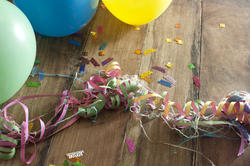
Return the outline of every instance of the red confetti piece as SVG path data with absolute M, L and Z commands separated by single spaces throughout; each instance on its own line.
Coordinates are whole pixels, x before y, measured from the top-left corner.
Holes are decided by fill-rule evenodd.
M 193 78 L 194 84 L 195 82 L 195 86 L 200 87 L 200 82 L 198 76 L 194 76 Z
M 100 66 L 100 64 L 93 58 L 91 58 L 90 62 L 95 66 Z
M 126 142 L 128 146 L 130 152 L 132 153 L 135 149 L 133 141 L 130 139 L 126 139 Z
M 163 73 L 167 72 L 166 71 L 164 68 L 158 66 L 154 66 L 151 68 L 159 71 Z
M 98 26 L 98 33 L 100 34 L 104 33 L 103 32 L 102 26 Z

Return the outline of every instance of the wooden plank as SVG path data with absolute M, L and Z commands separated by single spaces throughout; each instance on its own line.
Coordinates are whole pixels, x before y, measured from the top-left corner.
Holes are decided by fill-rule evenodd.
M 144 72 L 149 69 L 154 65 L 164 66 L 169 61 L 173 63 L 174 67 L 166 72 L 177 80 L 177 86 L 171 89 L 158 85 L 155 81 L 162 78 L 163 74 L 156 71 L 152 77 L 154 82 L 150 87 L 154 89 L 159 93 L 164 90 L 169 90 L 170 95 L 173 100 L 183 103 L 187 100 L 198 98 L 197 94 L 197 90 L 193 85 L 192 78 L 196 71 L 194 73 L 186 67 L 188 64 L 193 63 L 199 68 L 200 56 L 200 1 L 194 1 L 182 0 L 180 1 L 174 1 L 168 10 L 157 20 L 145 26 L 142 26 L 140 31 L 134 31 L 134 28 L 119 21 L 115 18 L 105 9 L 100 9 L 97 13 L 92 30 L 97 32 L 97 26 L 102 26 L 104 31 L 103 35 L 99 35 L 99 39 L 95 43 L 90 36 L 84 50 L 89 52 L 89 56 L 95 58 L 100 62 L 108 57 L 112 57 L 120 63 L 124 74 L 136 74 Z M 62 163 L 64 159 L 64 154 L 80 150 L 84 150 L 86 153 L 83 158 L 85 165 L 100 165 L 104 166 L 117 165 L 167 165 L 172 165 L 178 163 L 179 165 L 192 164 L 192 153 L 162 145 L 154 145 L 148 142 L 134 117 L 129 113 L 125 113 L 121 111 L 115 112 L 106 111 L 98 116 L 97 123 L 94 124 L 87 120 L 81 120 L 70 128 L 53 137 L 51 146 L 46 157 L 45 165 L 52 163 L 58 165 Z M 164 126 L 160 120 L 143 120 L 144 125 L 150 136 L 158 140 L 164 140 L 171 143 L 179 143 L 183 138 Z M 137 151 L 131 154 L 128 151 L 125 142 L 125 138 L 132 138 L 136 144 Z M 153 48 L 158 50 L 151 55 L 140 56 L 133 54 L 136 49 L 147 50 Z M 165 40 L 167 37 L 174 38 L 178 36 L 182 38 L 184 45 L 177 45 L 176 43 L 166 44 Z M 104 40 L 109 44 L 105 47 L 105 57 L 98 57 L 98 48 Z M 182 29 L 174 29 L 175 23 L 181 23 Z M 195 143 L 189 142 L 185 146 L 192 148 Z M 91 65 L 86 66 L 91 68 Z
M 201 81 L 200 98 L 205 101 L 210 100 L 216 101 L 217 103 L 231 91 L 236 90 L 241 90 L 250 91 L 249 83 L 250 79 L 250 68 L 249 61 L 250 63 L 249 49 L 250 37 L 249 39 L 250 29 L 249 31 L 250 23 L 249 17 L 250 9 L 250 5 L 249 1 L 239 1 L 229 0 L 225 1 L 221 0 L 203 0 L 203 5 L 202 44 L 202 49 L 201 72 L 200 77 Z M 230 165 L 235 158 L 237 157 L 240 141 L 231 141 L 224 139 L 207 138 L 209 139 L 201 139 L 200 143 L 200 147 L 203 153 L 215 162 L 215 164 L 220 166 L 225 165 Z M 206 161 L 202 160 L 198 165 L 209 165 Z M 224 28 L 219 28 L 219 23 L 223 23 L 227 26 Z M 233 133 L 231 136 L 237 137 Z

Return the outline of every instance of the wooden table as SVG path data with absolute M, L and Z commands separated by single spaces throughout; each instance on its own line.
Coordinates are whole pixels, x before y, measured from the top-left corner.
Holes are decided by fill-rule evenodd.
M 145 72 L 155 65 L 164 66 L 170 61 L 173 65 L 172 69 L 167 69 L 167 74 L 175 78 L 177 82 L 176 86 L 169 88 L 159 85 L 156 80 L 160 80 L 164 75 L 157 71 L 152 75 L 153 83 L 148 86 L 158 92 L 167 90 L 172 101 L 177 101 L 183 104 L 190 100 L 200 99 L 205 101 L 210 100 L 218 102 L 232 90 L 245 90 L 250 92 L 250 56 L 249 52 L 250 44 L 250 1 L 244 0 L 174 0 L 168 9 L 156 20 L 147 25 L 141 26 L 139 31 L 135 31 L 134 28 L 121 22 L 111 15 L 108 10 L 100 8 L 89 25 L 79 32 L 85 36 L 80 40 L 72 36 L 61 38 L 48 38 L 37 35 L 37 57 L 41 62 L 38 68 L 47 73 L 73 74 L 79 70 L 76 65 L 79 61 L 78 58 L 83 51 L 87 51 L 90 57 L 94 57 L 100 62 L 108 57 L 112 57 L 119 62 L 124 74 L 137 74 Z M 151 144 L 144 135 L 138 122 L 131 113 L 121 111 L 106 111 L 99 114 L 96 123 L 92 123 L 90 120 L 82 119 L 72 126 L 51 138 L 38 144 L 37 155 L 31 165 L 38 166 L 46 166 L 50 164 L 61 165 L 65 158 L 65 153 L 84 150 L 85 154 L 82 158 L 86 166 L 162 166 L 211 165 L 198 154 L 161 144 Z M 217 138 L 202 138 L 193 140 L 181 145 L 186 147 L 200 151 L 217 165 L 221 166 L 230 165 L 236 158 L 240 142 Z M 63 90 L 72 88 L 72 79 L 46 77 L 39 88 L 23 87 L 12 99 L 24 96 L 38 94 L 60 94 Z M 143 124 L 149 135 L 153 140 L 168 142 L 174 144 L 179 144 L 184 138 L 164 125 L 158 118 L 153 120 L 143 120 Z M 48 98 L 44 99 L 34 99 L 24 102 L 30 107 L 30 117 L 37 116 L 54 110 L 59 98 Z M 0 165 L 9 166 L 23 165 L 20 159 L 20 152 L 18 148 L 15 158 L 9 161 L 0 161 Z M 93 41 L 90 35 L 90 31 L 97 31 L 97 26 L 102 26 L 104 31 L 99 37 L 97 42 Z M 129 152 L 125 142 L 125 138 L 131 138 L 136 146 L 136 151 L 132 153 Z M 143 56 L 133 54 L 136 49 L 145 50 L 155 48 L 155 53 Z M 104 57 L 98 57 L 98 48 L 103 41 L 108 42 Z M 166 43 L 164 39 L 179 37 L 185 42 L 182 46 L 175 43 Z M 20 123 L 24 116 L 18 107 L 13 107 L 13 113 Z M 201 88 L 194 86 L 192 78 L 196 75 L 200 78 Z M 80 47 L 68 44 L 71 39 L 81 42 Z M 27 157 L 33 153 L 33 146 L 28 146 Z M 191 70 L 186 67 L 191 63 L 195 65 L 195 69 Z M 224 23 L 226 28 L 219 28 L 219 23 Z M 37 78 L 29 78 L 29 81 L 37 81 Z M 179 23 L 182 27 L 178 28 L 173 27 Z

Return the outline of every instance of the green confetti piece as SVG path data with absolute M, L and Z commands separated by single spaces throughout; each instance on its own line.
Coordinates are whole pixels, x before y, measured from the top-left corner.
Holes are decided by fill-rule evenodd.
M 35 60 L 34 64 L 40 64 L 40 60 Z
M 75 162 L 74 161 L 73 166 L 85 166 L 85 165 L 79 162 Z
M 68 160 L 65 160 L 63 164 L 63 166 L 70 166 Z
M 39 87 L 41 84 L 42 83 L 32 82 L 28 82 L 25 84 L 29 87 Z
M 191 69 L 195 69 L 196 68 L 195 65 L 191 64 L 190 64 L 187 66 Z

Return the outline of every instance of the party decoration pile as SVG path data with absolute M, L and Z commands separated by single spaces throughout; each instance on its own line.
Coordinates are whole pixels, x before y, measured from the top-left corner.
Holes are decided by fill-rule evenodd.
M 93 74 L 88 81 L 83 81 L 81 90 L 71 92 L 67 90 L 63 91 L 62 95 L 38 95 L 23 97 L 15 100 L 7 104 L 0 113 L 0 159 L 9 159 L 13 158 L 17 147 L 21 148 L 21 160 L 26 164 L 30 164 L 36 155 L 36 150 L 28 160 L 26 160 L 25 151 L 27 143 L 36 144 L 70 126 L 82 117 L 95 119 L 102 109 L 123 109 L 134 113 L 140 117 L 155 118 L 160 118 L 172 128 L 179 132 L 186 138 L 191 138 L 180 130 L 191 128 L 196 132 L 191 136 L 199 136 L 199 132 L 204 132 L 207 126 L 213 126 L 234 127 L 238 132 L 241 139 L 241 144 L 238 156 L 244 152 L 244 144 L 249 143 L 250 138 L 245 126 L 249 125 L 250 119 L 250 94 L 243 91 L 235 92 L 231 93 L 216 106 L 214 102 L 210 101 L 205 102 L 199 101 L 188 101 L 183 108 L 179 103 L 170 101 L 168 97 L 168 93 L 158 94 L 146 86 L 143 81 L 136 76 L 126 75 L 121 75 L 121 70 L 120 65 L 116 62 L 112 62 L 107 65 L 105 70 Z M 56 107 L 55 112 L 48 122 L 44 123 L 42 116 L 29 119 L 29 109 L 22 101 L 28 99 L 40 97 L 60 97 L 62 98 Z M 18 124 L 8 111 L 9 107 L 19 103 L 25 113 L 25 119 L 22 124 Z M 40 129 L 34 132 L 30 125 L 37 120 L 40 124 Z M 215 117 L 221 118 L 224 120 L 214 120 Z M 75 97 L 74 92 L 81 96 Z M 58 125 L 67 121 L 63 126 Z M 131 141 L 128 145 L 132 146 Z M 136 150 L 134 147 L 131 151 Z

